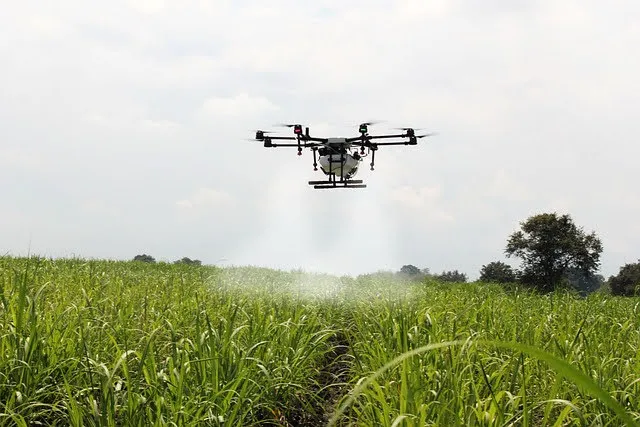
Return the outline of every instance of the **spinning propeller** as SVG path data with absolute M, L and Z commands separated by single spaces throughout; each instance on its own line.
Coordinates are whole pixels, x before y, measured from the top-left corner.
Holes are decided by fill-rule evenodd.
M 301 124 L 289 124 L 279 123 L 281 124 L 276 124 L 275 126 L 292 128 L 294 129 L 294 133 L 297 135 L 302 135 L 303 131 L 303 128 Z
M 384 121 L 376 120 L 378 121 L 374 121 L 364 122 L 359 125 L 359 131 L 362 135 L 366 135 L 368 132 L 368 127 L 377 124 L 381 123 Z
M 415 135 L 415 131 L 418 130 L 423 130 L 423 128 L 400 127 L 398 127 L 393 129 L 402 130 L 406 132 L 406 136 L 410 137 L 421 138 L 428 136 L 431 136 L 436 134 L 434 133 L 430 133 L 419 135 Z

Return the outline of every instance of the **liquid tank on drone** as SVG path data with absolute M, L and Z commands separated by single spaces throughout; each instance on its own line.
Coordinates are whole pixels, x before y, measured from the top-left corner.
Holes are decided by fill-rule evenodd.
M 321 168 L 326 175 L 334 174 L 347 179 L 354 176 L 357 172 L 359 164 L 361 160 L 357 152 L 353 154 L 348 152 L 344 147 L 345 142 L 345 138 L 328 138 L 326 146 L 318 150 L 320 155 L 319 160 L 319 164 Z

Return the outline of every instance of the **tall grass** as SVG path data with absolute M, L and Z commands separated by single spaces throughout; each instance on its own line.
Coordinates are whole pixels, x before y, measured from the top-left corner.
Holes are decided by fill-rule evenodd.
M 526 292 L 508 294 L 496 286 L 470 284 L 444 286 L 434 283 L 420 288 L 412 298 L 401 302 L 390 300 L 376 304 L 360 303 L 352 320 L 352 349 L 356 357 L 352 373 L 355 378 L 362 379 L 379 370 L 391 359 L 421 347 L 435 349 L 403 360 L 370 383 L 351 407 L 350 415 L 353 420 L 383 426 L 402 421 L 403 425 L 571 425 L 621 425 L 623 420 L 605 400 L 578 386 L 580 378 L 568 368 L 572 367 L 590 377 L 595 387 L 611 395 L 627 413 L 630 420 L 640 418 L 640 364 L 638 349 L 640 342 L 640 322 L 637 299 L 612 298 L 595 294 L 584 300 L 566 293 L 544 297 Z M 549 362 L 542 351 L 569 365 L 561 369 Z M 436 351 L 439 344 L 456 341 L 466 343 L 458 346 L 448 345 Z M 538 351 L 522 351 L 522 344 Z
M 329 420 L 338 425 L 618 425 L 640 421 L 640 299 L 613 298 L 599 293 L 583 299 L 563 292 L 545 297 L 524 291 L 507 291 L 490 284 L 445 285 L 438 283 L 410 283 L 382 277 L 342 278 L 248 267 L 220 269 L 213 267 L 72 259 L 60 260 L 1 257 L 0 262 L 0 425 L 280 425 L 325 425 Z

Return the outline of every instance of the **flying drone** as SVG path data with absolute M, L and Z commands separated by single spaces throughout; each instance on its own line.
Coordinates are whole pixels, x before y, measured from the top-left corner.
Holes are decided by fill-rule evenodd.
M 304 148 L 310 148 L 313 153 L 314 162 L 313 163 L 314 171 L 318 171 L 318 162 L 323 173 L 329 178 L 325 180 L 307 182 L 316 189 L 347 188 L 367 188 L 362 180 L 351 179 L 356 175 L 359 166 L 365 157 L 371 156 L 370 169 L 374 171 L 375 153 L 380 146 L 403 145 L 417 145 L 417 139 L 435 134 L 431 133 L 416 135 L 414 128 L 396 128 L 404 133 L 381 135 L 370 135 L 368 127 L 377 122 L 367 122 L 359 125 L 358 131 L 360 135 L 352 137 L 329 138 L 311 137 L 309 131 L 309 127 L 305 127 L 304 132 L 302 124 L 282 124 L 278 125 L 293 129 L 294 136 L 266 136 L 272 132 L 256 130 L 255 140 L 263 141 L 266 148 L 285 147 L 296 147 L 300 157 Z M 373 142 L 380 139 L 401 139 L 405 141 Z M 293 143 L 281 143 L 273 141 L 287 141 L 285 140 L 297 141 Z

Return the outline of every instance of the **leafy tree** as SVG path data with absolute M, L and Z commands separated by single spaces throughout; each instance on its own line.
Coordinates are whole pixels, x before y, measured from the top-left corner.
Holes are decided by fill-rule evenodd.
M 136 261 L 138 261 L 150 263 L 155 263 L 156 261 L 152 256 L 145 254 L 141 254 L 143 255 L 136 255 L 133 260 Z
M 521 222 L 521 230 L 515 232 L 509 237 L 505 252 L 508 257 L 514 256 L 522 259 L 522 270 L 519 275 L 519 280 L 526 284 L 532 285 L 542 291 L 549 292 L 559 285 L 569 268 L 579 270 L 587 276 L 594 274 L 599 267 L 599 258 L 602 251 L 602 245 L 600 240 L 593 232 L 586 235 L 583 229 L 576 226 L 571 217 L 567 214 L 560 216 L 556 213 L 544 213 L 529 217 L 526 221 Z
M 456 270 L 453 271 L 445 271 L 439 275 L 436 276 L 436 279 L 444 282 L 459 283 L 463 283 L 467 282 L 467 275 Z
M 596 291 L 604 284 L 605 280 L 603 276 L 599 274 L 586 274 L 582 271 L 573 267 L 570 267 L 565 271 L 564 280 L 567 286 L 580 292 L 580 294 L 585 295 Z
M 421 272 L 421 271 L 418 267 L 408 264 L 410 265 L 403 265 L 400 270 L 400 273 L 404 275 L 412 277 L 413 276 L 418 276 Z
M 631 296 L 640 295 L 640 259 L 638 262 L 633 264 L 629 263 L 621 267 L 618 274 L 609 278 L 608 283 L 609 286 L 613 295 L 626 296 Z
M 484 282 L 503 283 L 512 283 L 516 281 L 516 275 L 511 266 L 501 261 L 494 261 L 481 267 L 479 280 Z
M 187 257 L 183 257 L 182 259 L 175 261 L 175 264 L 179 264 L 196 265 L 200 265 L 202 264 L 200 260 L 191 260 L 191 259 Z

